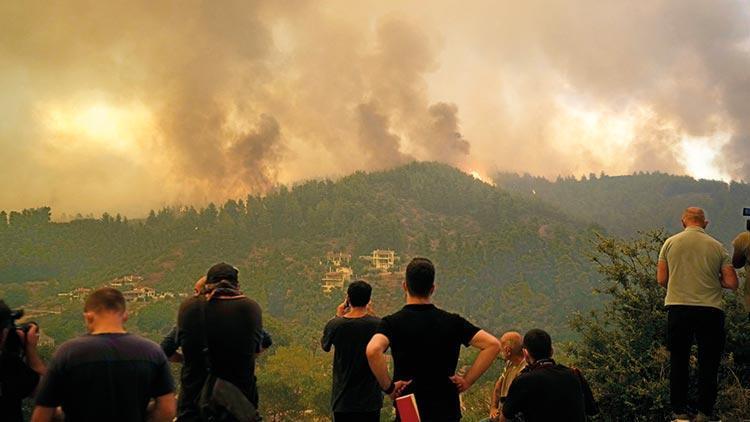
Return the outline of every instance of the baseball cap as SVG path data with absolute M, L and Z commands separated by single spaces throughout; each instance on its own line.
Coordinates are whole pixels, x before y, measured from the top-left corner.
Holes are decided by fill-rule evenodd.
M 233 283 L 238 283 L 238 269 L 231 265 L 223 262 L 221 262 L 212 266 L 208 271 L 206 277 L 206 284 L 212 284 L 217 283 L 223 280 L 229 281 Z

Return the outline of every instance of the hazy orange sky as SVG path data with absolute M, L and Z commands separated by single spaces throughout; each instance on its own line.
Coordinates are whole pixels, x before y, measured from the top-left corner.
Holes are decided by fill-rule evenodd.
M 0 152 L 2 156 L 0 210 L 50 205 L 55 213 L 119 212 L 136 217 L 162 205 L 206 203 L 263 191 L 276 184 L 392 167 L 412 160 L 437 160 L 488 176 L 497 171 L 525 172 L 550 177 L 605 172 L 612 175 L 655 170 L 707 178 L 750 180 L 750 71 L 750 5 L 749 1 L 626 0 L 436 1 L 103 1 L 0 2 Z

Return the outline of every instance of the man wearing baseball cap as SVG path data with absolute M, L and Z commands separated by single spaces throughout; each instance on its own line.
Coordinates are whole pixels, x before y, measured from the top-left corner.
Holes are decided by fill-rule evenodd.
M 178 421 L 200 421 L 197 401 L 208 374 L 203 350 L 206 341 L 213 374 L 237 386 L 256 408 L 258 399 L 254 373 L 256 352 L 259 348 L 262 336 L 262 312 L 260 306 L 253 300 L 246 297 L 241 291 L 239 285 L 239 270 L 232 265 L 222 262 L 212 266 L 206 273 L 206 282 L 201 294 L 188 298 L 181 304 L 178 316 L 178 335 L 184 358 L 181 374 L 181 388 L 178 406 Z

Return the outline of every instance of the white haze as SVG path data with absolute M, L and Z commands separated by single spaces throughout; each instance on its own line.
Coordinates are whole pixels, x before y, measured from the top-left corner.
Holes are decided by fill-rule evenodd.
M 198 204 L 265 192 L 276 184 L 392 167 L 415 159 L 442 161 L 486 176 L 495 171 L 517 171 L 547 176 L 662 171 L 703 177 L 750 180 L 750 164 L 745 158 L 750 144 L 750 21 L 748 1 L 561 1 L 296 1 L 282 2 L 234 1 L 211 2 L 75 1 L 0 3 L 0 146 L 1 210 L 48 205 L 58 213 L 117 211 L 136 216 L 163 205 Z

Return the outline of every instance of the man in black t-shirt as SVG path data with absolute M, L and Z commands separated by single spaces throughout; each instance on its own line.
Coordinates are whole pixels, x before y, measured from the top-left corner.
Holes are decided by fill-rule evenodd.
M 57 406 L 62 407 L 66 422 L 87 421 L 129 422 L 134 421 L 171 421 L 175 414 L 176 404 L 173 381 L 166 357 L 157 343 L 126 332 L 123 324 L 127 319 L 125 300 L 121 292 L 112 288 L 102 288 L 92 292 L 84 304 L 84 316 L 89 334 L 67 341 L 58 348 L 41 383 L 32 418 L 32 422 L 48 422 L 52 420 Z M 153 408 L 148 406 L 151 399 L 156 400 Z
M 585 422 L 587 415 L 594 415 L 598 413 L 598 408 L 588 384 L 579 371 L 555 363 L 552 357 L 553 352 L 550 335 L 539 329 L 532 329 L 524 335 L 523 349 L 528 364 L 512 383 L 503 406 L 500 422 L 520 416 L 527 422 L 540 422 L 554 420 L 577 422 Z
M 197 399 L 208 375 L 204 353 L 204 339 L 208 341 L 208 347 L 213 374 L 235 385 L 257 407 L 259 401 L 255 377 L 255 356 L 260 347 L 262 336 L 262 315 L 260 306 L 254 301 L 248 298 L 239 290 L 238 269 L 226 263 L 218 263 L 208 270 L 204 294 L 186 299 L 181 305 L 178 314 L 177 333 L 184 358 L 181 374 L 181 387 L 178 406 L 178 422 L 200 421 Z
M 37 350 L 37 344 L 39 337 L 37 325 L 32 325 L 26 334 L 20 330 L 15 330 L 10 308 L 6 305 L 4 301 L 0 300 L 0 414 L 2 421 L 13 422 L 22 422 L 21 404 L 23 399 L 30 396 L 36 388 L 40 378 L 46 371 L 45 365 L 39 357 Z M 15 345 L 8 343 L 15 342 Z
M 457 421 L 461 419 L 459 394 L 467 390 L 490 366 L 500 351 L 500 343 L 494 336 L 476 327 L 462 317 L 439 309 L 431 303 L 431 297 L 434 292 L 435 269 L 431 261 L 425 258 L 415 258 L 407 265 L 405 282 L 401 285 L 406 293 L 406 306 L 396 313 L 384 317 L 377 331 L 367 347 L 367 355 L 371 369 L 383 391 L 393 399 L 401 395 L 414 394 L 422 422 L 445 421 Z M 474 347 L 480 350 L 473 364 L 463 376 L 455 373 L 461 345 Z M 394 364 L 393 379 L 389 376 L 384 353 L 390 346 Z
M 362 280 L 351 283 L 348 288 L 346 300 L 337 309 L 337 316 L 326 324 L 321 342 L 323 350 L 327 352 L 334 346 L 333 379 L 331 403 L 334 414 L 334 422 L 379 422 L 383 398 L 382 392 L 369 367 L 365 353 L 367 345 L 374 334 L 381 320 L 369 314 L 367 307 L 370 301 L 372 289 L 368 283 Z
M 183 362 L 184 358 L 180 350 L 181 346 L 176 324 L 163 339 L 160 344 L 165 354 L 168 358 L 170 362 L 181 363 Z M 273 345 L 273 341 L 269 333 L 264 330 L 261 330 L 261 337 L 256 354 L 262 353 Z M 204 289 L 206 282 L 206 276 L 202 276 L 194 285 L 194 296 L 204 295 Z

